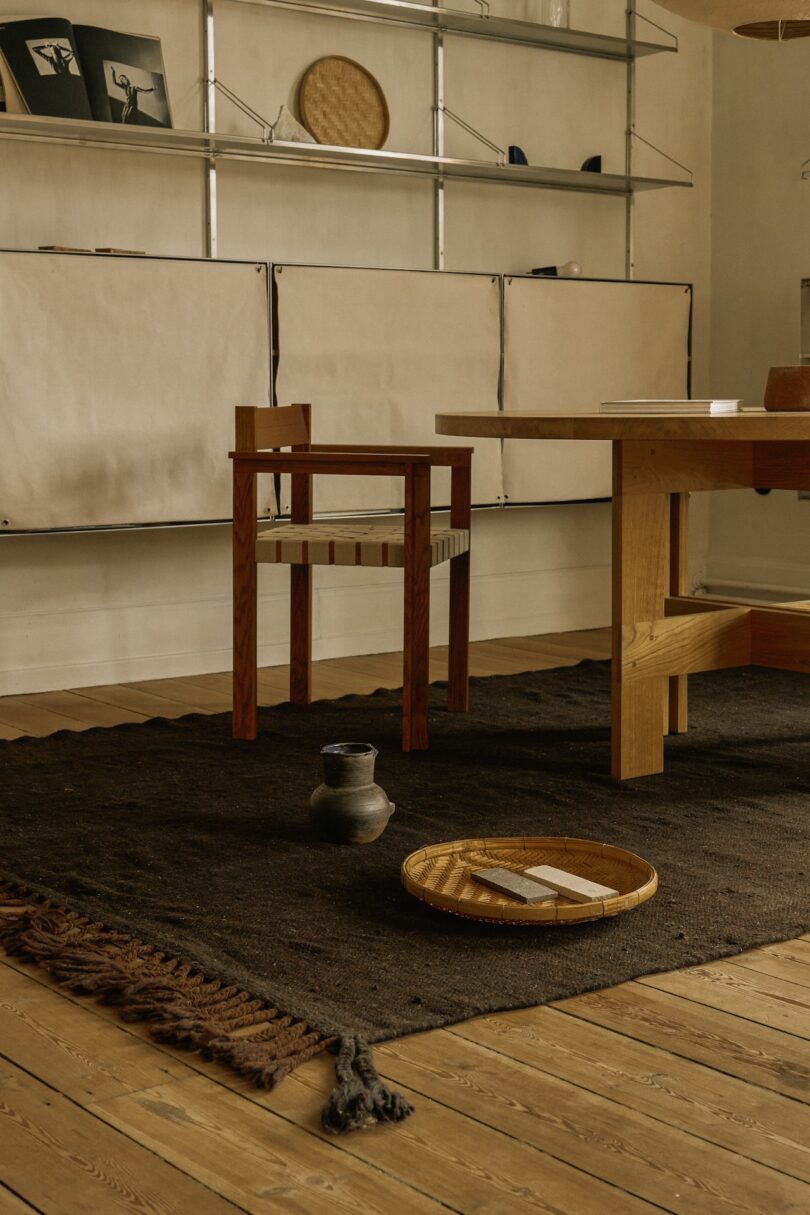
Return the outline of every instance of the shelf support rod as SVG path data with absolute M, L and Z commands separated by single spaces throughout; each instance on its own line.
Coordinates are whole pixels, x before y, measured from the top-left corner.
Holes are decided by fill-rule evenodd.
M 204 80 L 203 103 L 203 129 L 208 135 L 216 131 L 215 45 L 214 0 L 202 0 L 203 34 L 203 66 Z M 205 256 L 213 259 L 217 257 L 218 236 L 217 213 L 217 166 L 215 156 L 209 156 L 205 163 Z
M 628 53 L 626 68 L 627 85 L 626 96 L 625 174 L 629 181 L 633 175 L 634 134 L 636 117 L 636 57 Z M 625 279 L 629 281 L 635 277 L 635 192 L 630 188 L 625 199 Z M 637 24 L 636 19 L 635 0 L 629 0 L 626 12 L 626 38 L 629 51 L 635 41 Z
M 440 29 L 433 34 L 433 75 L 434 97 L 433 150 L 434 156 L 441 157 L 445 155 L 445 56 L 444 34 Z M 433 190 L 434 212 L 434 241 L 433 264 L 435 270 L 445 270 L 446 242 L 445 237 L 446 209 L 445 180 L 440 175 L 434 182 Z M 435 6 L 439 0 L 433 0 Z

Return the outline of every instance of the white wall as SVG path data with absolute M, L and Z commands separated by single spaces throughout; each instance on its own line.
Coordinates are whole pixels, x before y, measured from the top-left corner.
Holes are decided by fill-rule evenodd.
M 751 403 L 761 403 L 769 367 L 800 362 L 800 279 L 810 276 L 810 182 L 801 181 L 801 165 L 810 154 L 810 42 L 803 40 L 777 45 L 718 35 L 714 36 L 715 82 L 713 183 L 714 202 L 711 388 L 717 395 L 742 397 Z M 713 495 L 706 581 L 710 589 L 732 593 L 761 593 L 782 598 L 810 599 L 810 501 L 799 501 L 796 493 L 774 492 L 765 498 L 749 490 Z
M 228 668 L 230 658 L 230 573 L 227 529 L 211 528 L 0 538 L 0 694 Z M 0 194 L 0 247 L 35 247 L 41 244 L 110 245 L 197 256 L 203 249 L 203 166 L 169 157 L 1 143 L 4 189 Z M 423 267 L 431 265 L 431 185 L 427 182 L 229 163 L 219 171 L 220 255 L 253 259 Z M 586 155 L 603 152 L 606 171 L 623 172 L 624 72 L 621 64 L 448 38 L 448 103 L 500 145 L 519 143 L 533 161 L 577 168 Z M 473 636 L 485 637 L 597 626 L 609 622 L 609 507 L 597 504 L 477 514 L 475 521 Z M 695 390 L 706 385 L 709 284 L 711 41 L 708 31 L 668 16 L 662 21 L 680 36 L 681 52 L 638 62 L 638 132 L 695 169 L 697 189 L 639 195 L 636 205 L 636 275 L 696 282 Z M 345 53 L 367 64 L 382 83 L 392 108 L 391 147 L 430 148 L 430 36 L 217 0 L 222 33 L 217 68 L 224 81 L 272 119 L 281 102 L 291 103 L 300 71 L 321 52 Z M 624 206 L 621 200 L 525 189 L 454 184 L 448 191 L 448 269 L 514 272 L 575 257 L 591 276 L 622 277 L 624 270 Z M 161 35 L 176 126 L 198 127 L 201 119 L 199 0 L 42 0 L 36 12 Z M 318 571 L 315 620 L 317 654 L 385 651 L 400 646 L 399 579 L 386 572 Z M 286 570 L 264 569 L 262 576 L 261 638 L 263 662 L 285 661 L 287 625 Z M 624 0 L 572 0 L 573 25 L 617 34 L 624 31 Z M 434 641 L 444 640 L 443 571 L 435 574 Z M 502 0 L 498 10 L 509 16 L 538 18 L 537 0 Z M 666 163 L 645 151 L 638 172 L 669 177 Z M 693 547 L 695 578 L 702 572 L 704 544 L 699 509 Z M 219 101 L 220 126 L 247 131 L 242 118 Z M 451 133 L 449 153 L 483 155 L 460 133 Z M 19 0 L 1 0 L 0 14 L 19 12 Z M 662 12 L 645 0 L 643 11 L 660 20 Z

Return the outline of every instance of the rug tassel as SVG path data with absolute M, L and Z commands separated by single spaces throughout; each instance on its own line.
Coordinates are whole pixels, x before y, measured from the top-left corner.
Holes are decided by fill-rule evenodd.
M 402 1121 L 412 1113 L 412 1107 L 404 1097 L 388 1088 L 382 1080 L 373 1064 L 370 1045 L 360 1035 L 349 1035 L 340 1039 L 337 1049 L 336 1072 L 338 1083 L 328 1099 L 322 1111 L 322 1124 L 325 1129 L 336 1134 L 368 1128 L 382 1122 L 394 1123 Z

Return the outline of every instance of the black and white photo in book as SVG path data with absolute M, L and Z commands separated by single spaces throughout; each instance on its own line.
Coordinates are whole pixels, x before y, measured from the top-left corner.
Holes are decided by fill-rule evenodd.
M 60 18 L 36 18 L 30 19 L 0 21 L 0 72 L 6 109 L 10 112 L 29 112 L 35 114 L 67 118 L 90 119 L 92 115 L 71 22 Z
M 81 75 L 79 65 L 73 48 L 68 38 L 41 41 L 37 39 L 29 39 L 26 43 L 40 74 L 61 76 L 70 75 Z
M 34 38 L 28 38 L 26 45 L 34 57 L 34 65 L 40 75 L 81 75 L 77 58 L 68 38 L 53 38 L 44 42 Z
M 74 31 L 93 115 L 97 120 L 133 125 L 171 127 L 172 123 L 160 40 L 156 37 L 122 33 L 92 26 L 76 25 Z
M 160 89 L 162 78 L 128 65 L 118 64 L 105 60 L 104 64 L 107 89 L 114 121 L 137 124 L 149 116 L 150 104 L 146 97 L 141 101 L 141 95 L 153 94 Z M 160 121 L 158 115 L 153 115 L 155 121 Z M 159 125 L 167 125 L 164 121 Z

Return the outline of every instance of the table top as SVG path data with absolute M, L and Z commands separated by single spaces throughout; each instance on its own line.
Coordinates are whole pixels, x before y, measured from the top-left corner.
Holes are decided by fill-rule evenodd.
M 436 432 L 443 435 L 524 439 L 630 440 L 673 441 L 677 440 L 776 441 L 810 440 L 810 412 L 779 413 L 762 410 L 748 410 L 727 415 L 623 415 L 505 411 L 464 412 L 436 415 Z

